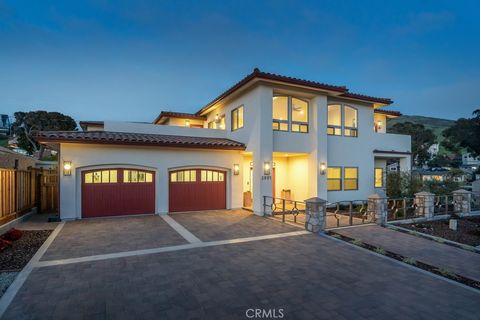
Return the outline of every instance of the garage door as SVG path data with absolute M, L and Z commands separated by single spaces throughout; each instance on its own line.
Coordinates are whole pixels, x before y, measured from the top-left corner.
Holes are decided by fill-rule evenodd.
M 189 211 L 218 209 L 226 209 L 226 174 L 224 171 L 201 169 L 191 169 L 187 170 L 171 171 L 169 175 L 169 212 Z
M 90 171 L 84 171 L 82 174 L 82 217 L 94 217 L 113 216 L 155 213 L 155 176 L 154 172 L 131 169 L 123 169 L 113 168 Z

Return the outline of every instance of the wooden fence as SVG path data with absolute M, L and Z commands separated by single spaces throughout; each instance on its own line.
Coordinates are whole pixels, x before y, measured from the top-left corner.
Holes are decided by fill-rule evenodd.
M 0 226 L 28 212 L 36 206 L 40 212 L 55 212 L 57 209 L 57 174 L 56 170 L 44 170 L 34 169 L 26 170 L 4 169 L 0 169 Z

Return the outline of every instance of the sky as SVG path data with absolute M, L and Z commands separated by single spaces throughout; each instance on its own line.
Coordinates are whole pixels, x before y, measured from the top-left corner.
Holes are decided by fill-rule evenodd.
M 76 120 L 152 121 L 162 111 L 195 112 L 257 67 L 264 71 L 337 85 L 346 85 L 353 92 L 390 98 L 396 102 L 389 108 L 410 115 L 421 115 L 452 119 L 470 116 L 473 110 L 480 108 L 480 1 L 282 1 L 106 1 L 8 1 L 0 0 L 0 114 L 34 110 L 58 111 L 71 116 Z

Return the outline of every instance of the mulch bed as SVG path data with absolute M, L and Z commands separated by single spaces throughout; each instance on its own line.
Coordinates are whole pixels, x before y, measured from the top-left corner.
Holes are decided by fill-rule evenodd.
M 12 241 L 12 245 L 0 251 L 0 272 L 7 271 L 19 271 L 26 265 L 52 232 L 52 230 L 40 230 L 36 231 L 22 231 L 23 233 L 22 237 L 16 241 Z
M 445 269 L 442 269 L 432 265 L 419 261 L 410 258 L 393 252 L 382 249 L 382 248 L 371 245 L 347 236 L 330 231 L 326 231 L 327 234 L 343 241 L 348 242 L 355 245 L 366 249 L 386 256 L 402 262 L 416 267 L 443 277 L 456 281 L 476 289 L 480 289 L 480 282 L 463 276 Z
M 480 246 L 480 217 L 467 217 L 458 219 L 457 218 L 458 224 L 457 232 L 449 229 L 449 220 L 442 220 L 399 225 L 402 227 L 419 232 L 461 243 L 473 246 Z

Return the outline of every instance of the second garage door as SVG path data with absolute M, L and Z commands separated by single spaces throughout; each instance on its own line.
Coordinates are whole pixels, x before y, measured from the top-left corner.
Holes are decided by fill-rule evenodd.
M 170 212 L 224 209 L 226 208 L 226 174 L 224 171 L 204 169 L 190 169 L 186 170 L 171 171 L 169 174 L 169 210 Z

